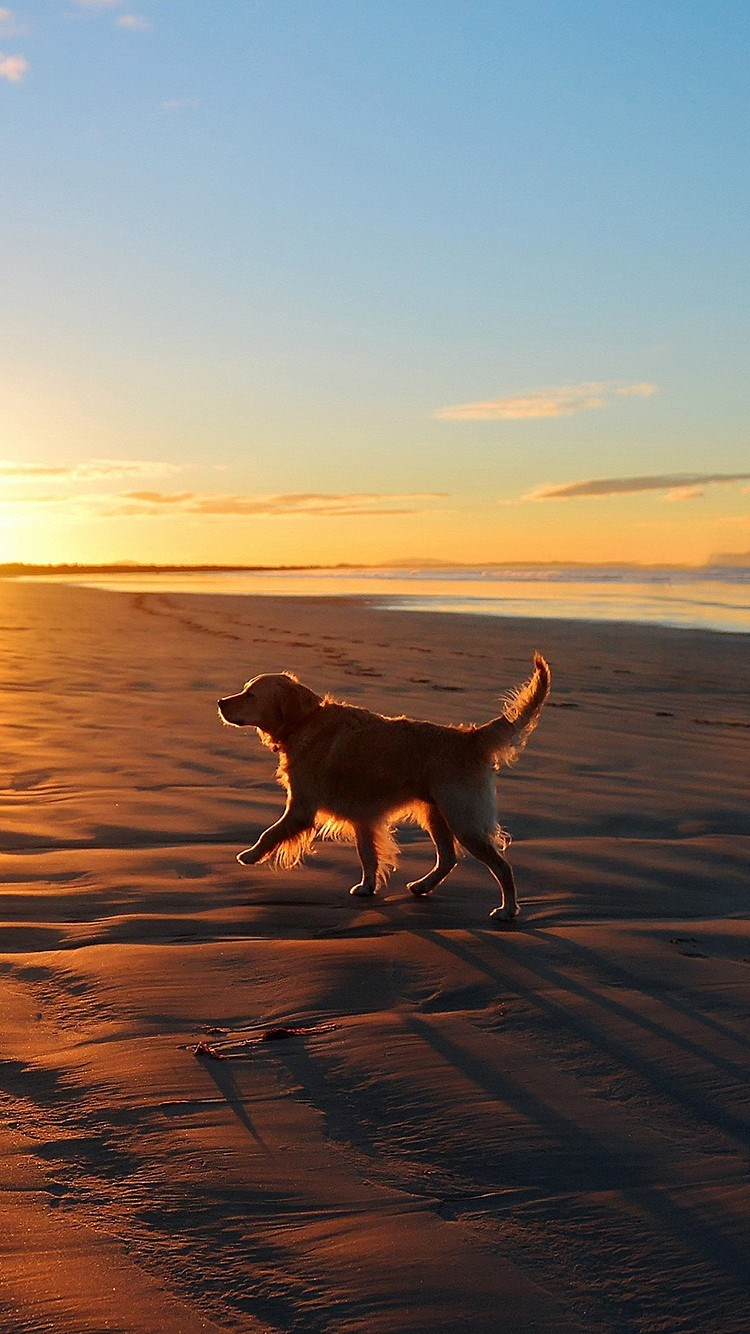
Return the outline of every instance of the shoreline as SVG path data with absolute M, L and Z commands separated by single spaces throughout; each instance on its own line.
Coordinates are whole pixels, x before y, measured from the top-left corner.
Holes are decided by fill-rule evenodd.
M 163 593 L 145 589 L 113 588 L 76 581 L 70 582 L 56 579 L 29 580 L 31 585 L 59 587 L 115 597 L 149 597 L 196 603 L 196 610 L 213 602 L 233 604 L 245 602 L 275 609 L 277 604 L 302 611 L 308 605 L 318 607 L 352 607 L 366 613 L 412 619 L 439 619 L 483 625 L 505 626 L 509 630 L 538 627 L 542 635 L 545 628 L 564 635 L 567 629 L 587 634 L 611 631 L 615 636 L 648 635 L 690 639 L 697 637 L 705 640 L 734 641 L 750 648 L 750 631 L 701 626 L 674 625 L 626 619 L 596 619 L 592 617 L 540 615 L 529 613 L 486 613 L 462 609 L 453 610 L 441 607 L 401 607 L 387 604 L 371 594 L 344 592 L 336 595 L 263 592 L 232 592 L 175 590 Z M 24 580 L 4 579 L 0 576 L 0 590 L 3 585 L 23 584 Z
M 519 611 L 507 609 L 508 597 L 493 596 L 491 583 L 487 583 L 480 591 L 467 595 L 459 578 L 448 583 L 450 591 L 441 595 L 430 590 L 429 578 L 425 578 L 423 590 L 419 591 L 400 574 L 392 580 L 398 587 L 390 592 L 376 586 L 351 589 L 344 587 L 307 588 L 278 586 L 269 588 L 182 587 L 166 577 L 163 583 L 154 585 L 153 579 L 162 577 L 148 573 L 143 576 L 123 574 L 103 583 L 98 577 L 53 575 L 22 576 L 5 580 L 10 583 L 48 584 L 137 595 L 149 593 L 160 596 L 210 598 L 216 597 L 345 600 L 359 601 L 377 610 L 404 613 L 480 617 L 500 621 L 528 620 L 574 622 L 582 625 L 648 627 L 742 636 L 750 634 L 750 625 L 724 624 L 705 624 L 706 612 L 699 613 L 697 602 L 693 610 L 694 622 L 686 621 L 683 603 L 682 621 L 666 604 L 661 613 L 654 614 L 646 602 L 640 615 L 628 615 L 625 607 L 616 606 L 620 585 L 612 585 L 614 602 L 608 611 L 597 610 L 595 596 L 590 596 L 590 610 L 581 610 L 582 597 L 579 584 L 571 584 L 567 596 L 560 585 L 552 586 L 547 601 L 531 596 L 511 599 L 525 604 Z M 750 609 L 721 602 L 713 604 L 713 615 L 748 617 Z M 550 603 L 568 603 L 570 610 L 561 616 Z M 129 586 L 129 578 L 152 581 Z M 282 576 L 296 573 L 287 569 L 277 572 Z M 339 570 L 342 581 L 352 575 Z M 538 591 L 540 586 L 532 580 L 530 586 Z M 591 585 L 599 594 L 602 584 Z M 482 609 L 473 604 L 485 603 Z M 520 585 L 513 585 L 514 594 Z

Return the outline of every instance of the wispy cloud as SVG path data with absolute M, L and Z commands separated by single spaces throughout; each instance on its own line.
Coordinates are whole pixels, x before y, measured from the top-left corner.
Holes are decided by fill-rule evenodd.
M 134 32 L 143 32 L 150 31 L 151 27 L 149 20 L 142 16 L 133 14 L 124 14 L 116 18 L 116 25 L 123 29 Z
M 0 461 L 0 478 L 7 480 L 25 482 L 51 478 L 78 481 L 92 481 L 115 478 L 165 476 L 181 471 L 180 466 L 159 461 L 137 460 L 95 459 L 66 466 L 29 465 L 8 461 Z
M 750 478 L 750 472 L 738 473 L 707 473 L 650 475 L 627 477 L 617 477 L 583 480 L 564 484 L 541 486 L 520 498 L 525 501 L 541 501 L 553 499 L 600 498 L 654 491 L 665 492 L 667 500 L 689 500 L 701 495 L 707 486 L 730 484 Z
M 114 459 L 93 459 L 66 465 L 30 464 L 0 460 L 0 506 L 55 506 L 98 517 L 159 516 L 175 515 L 212 517 L 293 516 L 304 517 L 409 516 L 420 512 L 446 496 L 441 492 L 299 492 L 264 495 L 248 493 L 218 493 L 187 490 L 133 489 L 141 479 L 167 477 L 185 471 L 185 466 L 152 460 Z M 125 491 L 118 488 L 117 482 L 131 487 Z
M 679 486 L 669 490 L 664 494 L 664 499 L 671 503 L 676 503 L 693 500 L 702 496 L 705 494 L 705 485 L 693 484 L 691 485 Z
M 260 496 L 241 494 L 205 494 L 189 492 L 167 493 L 159 491 L 137 490 L 109 498 L 107 513 L 114 515 L 152 515 L 182 513 L 207 516 L 287 515 L 329 517 L 373 515 L 406 515 L 418 512 L 424 504 L 443 498 L 443 493 L 294 493 Z
M 18 21 L 17 17 L 14 11 L 9 8 L 0 6 L 0 34 L 7 36 L 18 36 L 25 35 L 27 30 L 24 24 Z
M 75 4 L 82 8 L 94 10 L 101 10 L 115 8 L 120 5 L 121 0 L 74 0 Z
M 619 397 L 650 397 L 658 392 L 658 387 L 652 383 L 616 384 L 600 382 L 588 382 L 578 385 L 536 390 L 527 394 L 462 404 L 439 409 L 433 414 L 438 419 L 463 421 L 514 420 L 564 417 L 582 411 L 603 408 Z
M 12 83 L 20 83 L 30 67 L 27 59 L 22 55 L 7 55 L 0 50 L 0 78 Z
M 163 110 L 171 112 L 178 112 L 182 110 L 197 109 L 202 105 L 201 99 L 192 97 L 165 99 L 161 104 Z
M 31 495 L 27 493 L 14 493 L 4 492 L 0 497 L 0 511 L 13 507 L 31 506 L 35 508 L 40 505 L 55 504 L 72 504 L 70 495 L 59 493 L 35 493 Z

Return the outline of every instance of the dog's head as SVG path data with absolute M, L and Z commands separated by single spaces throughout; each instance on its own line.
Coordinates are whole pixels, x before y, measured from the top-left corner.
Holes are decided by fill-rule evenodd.
M 249 681 L 239 693 L 218 700 L 218 708 L 221 718 L 231 726 L 252 726 L 276 742 L 282 742 L 304 721 L 313 714 L 322 702 L 321 697 L 287 673 L 260 675 Z

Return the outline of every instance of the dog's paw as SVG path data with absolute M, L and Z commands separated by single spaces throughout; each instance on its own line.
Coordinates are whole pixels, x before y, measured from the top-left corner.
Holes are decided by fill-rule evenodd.
M 429 896 L 432 892 L 432 887 L 428 885 L 423 887 L 422 882 L 419 881 L 415 882 L 407 883 L 407 887 L 411 894 L 418 898 L 424 898 Z
M 351 896 L 365 898 L 374 896 L 375 890 L 371 887 L 361 882 L 352 887 L 349 892 Z
M 492 924 L 497 927 L 502 927 L 511 923 L 516 920 L 520 915 L 520 907 L 516 904 L 513 908 L 504 906 L 494 909 L 490 914 L 490 920 Z
M 259 859 L 259 855 L 253 848 L 249 848 L 237 854 L 236 860 L 242 865 L 256 865 Z

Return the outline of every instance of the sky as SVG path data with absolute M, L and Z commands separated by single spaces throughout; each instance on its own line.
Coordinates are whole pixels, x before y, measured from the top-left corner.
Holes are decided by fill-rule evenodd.
M 716 553 L 750 550 L 748 146 L 750 7 L 740 0 L 317 0 L 24 0 L 0 10 L 0 137 L 3 167 L 0 260 L 0 561 L 296 564 L 436 559 L 460 562 L 553 561 L 702 563 Z

